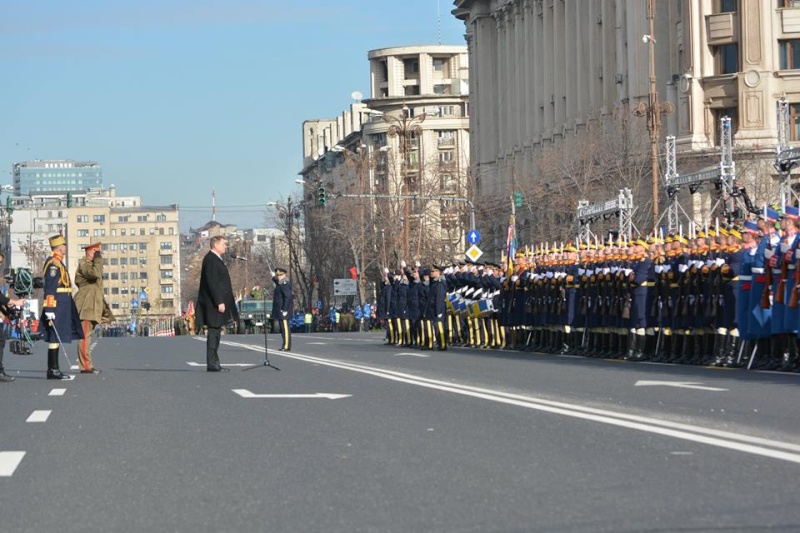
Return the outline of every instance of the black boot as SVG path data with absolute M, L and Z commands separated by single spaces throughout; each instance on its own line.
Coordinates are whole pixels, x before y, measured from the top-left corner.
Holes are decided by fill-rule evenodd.
M 59 368 L 58 357 L 58 348 L 49 348 L 48 351 L 48 362 L 47 379 L 56 379 L 58 380 L 69 379 L 67 375 L 62 374 Z
M 795 337 L 790 337 L 787 335 L 788 352 L 785 354 L 784 363 L 780 368 L 781 371 L 791 372 L 798 368 L 798 349 L 796 339 Z
M 726 360 L 726 355 L 725 350 L 728 345 L 727 340 L 729 335 L 716 334 L 714 338 L 713 355 L 713 359 L 710 364 L 711 366 L 722 367 Z

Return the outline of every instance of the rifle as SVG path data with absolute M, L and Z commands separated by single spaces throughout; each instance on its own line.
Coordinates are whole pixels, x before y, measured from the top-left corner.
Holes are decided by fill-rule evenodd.
M 760 304 L 761 309 L 767 309 L 771 308 L 771 296 L 772 274 L 772 269 L 770 265 L 769 266 L 770 261 L 768 258 L 765 262 L 765 268 L 766 278 L 765 285 Z
M 775 303 L 785 303 L 785 284 L 788 277 L 788 263 L 784 259 L 781 253 L 781 273 L 776 290 L 776 294 L 774 295 L 774 299 Z
M 795 283 L 792 291 L 789 298 L 788 307 L 793 309 L 798 307 L 798 296 L 800 296 L 798 293 L 798 289 L 800 282 L 800 260 L 796 261 L 795 276 Z

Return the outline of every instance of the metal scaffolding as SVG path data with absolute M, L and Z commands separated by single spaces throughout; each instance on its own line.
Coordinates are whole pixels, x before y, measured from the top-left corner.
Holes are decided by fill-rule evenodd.
M 631 188 L 621 189 L 617 198 L 596 204 L 591 204 L 586 200 L 579 201 L 576 215 L 577 225 L 576 232 L 580 242 L 586 242 L 594 235 L 591 230 L 591 225 L 602 218 L 608 220 L 613 217 L 619 217 L 619 235 L 624 236 L 627 240 L 631 239 L 633 231 L 633 198 Z

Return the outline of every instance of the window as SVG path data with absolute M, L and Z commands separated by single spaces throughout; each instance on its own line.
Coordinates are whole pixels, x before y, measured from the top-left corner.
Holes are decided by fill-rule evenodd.
M 451 163 L 454 159 L 454 153 L 451 151 L 445 151 L 439 153 L 439 159 L 440 163 Z
M 410 86 L 405 86 L 404 91 L 405 96 L 415 96 L 420 95 L 420 87 L 417 85 L 408 85 Z
M 720 146 L 721 142 L 721 119 L 724 117 L 730 117 L 731 121 L 731 131 L 734 136 L 738 129 L 738 109 L 734 106 L 729 108 L 718 108 L 712 110 L 714 123 L 713 129 L 714 133 L 714 140 L 715 146 Z
M 137 221 L 140 222 L 147 222 L 148 218 L 148 216 L 146 215 L 138 215 L 137 217 Z
M 161 285 L 161 292 L 164 293 L 170 294 L 173 293 L 173 286 L 171 285 Z
M 128 262 L 128 258 L 126 257 L 122 257 L 120 258 L 119 259 L 119 264 L 127 266 Z
M 116 272 L 112 272 L 110 275 L 110 279 L 113 280 L 118 280 L 119 278 L 119 274 Z
M 88 215 L 79 215 L 76 217 L 76 221 L 79 223 L 87 223 L 89 222 L 88 217 Z
M 156 216 L 156 221 L 159 222 L 166 222 L 167 218 L 165 214 L 160 214 Z
M 717 46 L 715 52 L 715 66 L 717 75 L 733 74 L 739 71 L 738 60 L 738 44 L 732 43 L 733 44 L 728 44 Z
M 147 243 L 143 242 L 140 242 L 139 245 L 139 250 L 141 250 L 143 251 L 147 249 Z
M 140 257 L 139 260 L 139 264 L 142 265 L 146 265 L 147 263 L 147 258 L 145 257 Z
M 105 221 L 105 215 L 93 215 L 93 222 L 100 223 L 104 223 Z
M 145 228 L 140 228 L 139 233 L 140 236 L 144 236 L 145 234 Z
M 126 231 L 123 227 L 121 230 L 120 228 L 120 236 L 126 236 Z
M 451 194 L 457 192 L 457 181 L 452 174 L 445 173 L 440 175 L 440 185 L 442 193 Z
M 800 103 L 793 103 L 789 105 L 789 110 L 790 140 L 793 141 L 800 141 Z
M 736 0 L 719 0 L 720 8 L 720 13 L 732 12 L 736 12 Z
M 163 250 L 172 250 L 172 242 L 161 242 L 160 245 L 160 249 Z
M 161 271 L 161 278 L 164 279 L 172 279 L 173 277 L 173 271 L 171 270 L 165 270 Z
M 139 279 L 144 280 L 145 280 L 148 278 L 147 273 L 148 272 L 142 271 L 139 274 Z
M 128 222 L 130 217 L 128 216 L 119 216 L 118 218 L 118 222 Z
M 445 59 L 441 58 L 434 58 L 432 62 L 433 66 L 433 70 L 436 72 L 443 72 L 445 68 Z
M 163 265 L 172 265 L 173 261 L 173 256 L 171 255 L 164 255 L 160 257 L 160 264 Z
M 135 280 L 133 279 L 138 279 L 138 272 L 131 272 L 129 273 L 130 279 Z
M 111 294 L 114 295 L 119 295 L 119 288 L 117 287 L 112 287 L 111 290 Z
M 111 257 L 113 258 L 110 258 L 110 265 L 115 266 L 119 264 L 119 259 L 115 257 Z
M 441 130 L 437 132 L 438 144 L 439 147 L 451 147 L 455 146 L 455 130 Z
M 450 86 L 447 84 L 436 84 L 433 86 L 433 90 L 434 94 L 438 94 L 442 95 L 446 94 L 450 94 Z
M 77 236 L 80 237 L 85 237 L 89 236 L 89 230 L 87 229 L 81 229 L 77 230 Z
M 800 7 L 800 0 L 778 0 L 778 8 L 795 8 Z
M 111 229 L 111 231 L 110 235 L 113 237 L 117 236 L 117 230 L 115 229 Z
M 419 73 L 419 63 L 418 59 L 410 58 L 412 59 L 406 59 L 403 61 L 404 65 L 404 76 L 406 79 L 414 77 Z
M 793 39 L 779 41 L 780 63 L 780 70 L 793 70 L 800 69 L 800 39 Z
M 106 232 L 106 230 L 104 229 L 95 229 L 93 230 L 93 234 L 96 238 L 97 237 L 105 236 Z

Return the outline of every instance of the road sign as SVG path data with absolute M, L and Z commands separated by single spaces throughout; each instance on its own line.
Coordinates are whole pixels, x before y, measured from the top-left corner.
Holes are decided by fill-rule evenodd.
M 472 245 L 465 253 L 466 256 L 473 261 L 477 261 L 481 257 L 483 253 L 476 245 Z
M 144 291 L 140 291 L 138 296 L 139 300 L 146 300 L 147 298 L 147 293 Z
M 145 293 L 148 294 L 152 291 L 151 290 L 149 287 L 145 287 L 144 290 Z
M 139 301 L 136 299 L 132 299 L 130 303 L 131 308 L 133 309 L 137 309 L 139 306 Z
M 352 296 L 357 294 L 357 284 L 356 280 L 350 279 L 334 279 L 334 296 Z
M 480 235 L 478 231 L 474 229 L 471 229 L 467 234 L 467 240 L 470 244 L 474 245 L 480 242 Z

